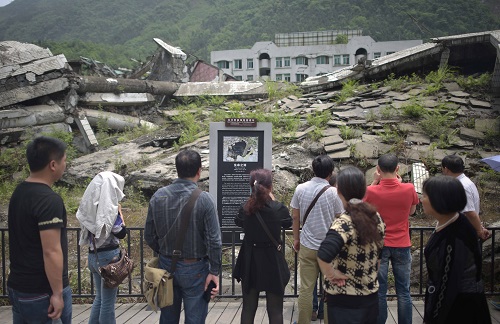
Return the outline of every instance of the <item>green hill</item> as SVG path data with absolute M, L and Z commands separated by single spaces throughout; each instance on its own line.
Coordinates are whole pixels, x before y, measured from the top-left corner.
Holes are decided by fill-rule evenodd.
M 103 61 L 111 65 L 129 67 L 133 64 L 130 58 L 144 60 L 157 48 L 151 38 L 157 37 L 201 59 L 209 60 L 210 51 L 250 47 L 256 41 L 273 40 L 275 33 L 337 29 L 362 29 L 364 34 L 372 36 L 377 41 L 414 39 L 427 39 L 435 37 L 496 29 L 500 29 L 500 17 L 494 12 L 495 2 L 479 0 L 335 0 L 144 0 L 17 0 L 0 9 L 0 40 L 14 40 L 36 43 L 50 48 L 54 54 L 63 53 L 70 59 L 83 55 Z

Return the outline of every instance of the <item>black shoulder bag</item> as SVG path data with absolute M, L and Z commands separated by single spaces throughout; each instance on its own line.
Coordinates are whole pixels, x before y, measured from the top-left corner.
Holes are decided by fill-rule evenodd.
M 283 288 L 286 286 L 289 281 L 290 277 L 290 270 L 287 263 L 283 252 L 282 245 L 277 242 L 270 232 L 268 227 L 265 223 L 258 211 L 256 211 L 255 215 L 269 238 L 276 248 L 279 253 L 276 253 L 277 257 L 277 261 L 278 269 L 281 281 Z

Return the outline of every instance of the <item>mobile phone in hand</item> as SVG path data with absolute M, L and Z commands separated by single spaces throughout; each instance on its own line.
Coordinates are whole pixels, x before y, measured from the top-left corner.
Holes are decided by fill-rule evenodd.
M 212 289 L 216 287 L 215 281 L 211 280 L 204 293 L 203 296 L 204 299 L 207 303 L 210 302 L 211 297 Z

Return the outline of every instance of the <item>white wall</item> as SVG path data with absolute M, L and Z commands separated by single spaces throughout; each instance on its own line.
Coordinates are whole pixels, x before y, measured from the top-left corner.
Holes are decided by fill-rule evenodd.
M 383 56 L 390 52 L 395 52 L 422 44 L 422 40 L 393 41 L 383 42 L 376 42 L 369 36 L 358 36 L 350 39 L 349 44 L 300 46 L 278 47 L 272 42 L 258 42 L 253 45 L 251 49 L 242 49 L 222 51 L 211 51 L 211 64 L 216 65 L 220 61 L 229 61 L 229 68 L 223 71 L 236 77 L 241 76 L 242 80 L 247 80 L 247 75 L 253 75 L 253 80 L 259 79 L 259 56 L 264 53 L 270 56 L 269 66 L 271 70 L 271 79 L 276 81 L 276 74 L 290 74 L 290 82 L 296 82 L 296 74 L 299 73 L 314 76 L 320 73 L 329 73 L 344 67 L 341 57 L 341 65 L 334 65 L 334 55 L 349 55 L 349 65 L 355 65 L 355 53 L 360 48 L 364 48 L 367 52 L 367 59 L 374 60 L 374 53 L 379 52 Z M 276 57 L 290 57 L 290 67 L 276 67 Z M 308 65 L 297 65 L 295 59 L 300 56 L 304 56 L 308 58 Z M 316 64 L 316 58 L 319 56 L 328 56 L 329 64 Z M 242 60 L 242 69 L 234 69 L 234 62 L 237 58 Z M 247 59 L 254 59 L 254 69 L 247 69 Z

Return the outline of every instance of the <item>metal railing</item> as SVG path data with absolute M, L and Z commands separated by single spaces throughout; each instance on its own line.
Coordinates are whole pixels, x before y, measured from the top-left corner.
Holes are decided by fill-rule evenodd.
M 78 244 L 81 229 L 77 228 L 68 228 L 69 276 L 74 298 L 95 297 L 94 281 L 86 264 L 88 251 L 86 247 L 82 249 Z M 122 246 L 127 248 L 129 253 L 136 265 L 132 279 L 124 282 L 120 287 L 117 297 L 143 297 L 142 278 L 143 278 L 145 261 L 149 260 L 153 255 L 151 249 L 144 244 L 144 228 L 134 228 L 128 228 L 128 234 Z M 222 228 L 223 237 L 231 237 L 231 243 L 223 243 L 223 260 L 220 284 L 221 297 L 226 297 L 230 298 L 241 297 L 241 290 L 236 288 L 240 285 L 230 274 L 236 260 L 236 238 L 241 232 L 241 228 L 236 227 L 232 228 Z M 418 258 L 418 267 L 413 260 L 413 266 L 411 293 L 412 297 L 421 297 L 425 295 L 426 278 L 425 273 L 424 255 L 423 251 L 428 239 L 434 228 L 430 227 L 413 227 L 409 229 L 413 244 L 412 251 Z M 500 227 L 491 227 L 492 237 L 483 246 L 483 276 L 485 284 L 485 291 L 487 295 L 500 295 L 500 291 L 495 291 L 495 268 L 496 234 Z M 286 291 L 285 297 L 298 297 L 298 258 L 292 247 L 291 231 L 282 231 L 283 251 L 291 268 L 291 279 Z M 0 298 L 7 298 L 8 254 L 8 228 L 0 228 L 1 276 Z M 388 297 L 394 297 L 396 294 L 388 294 Z

